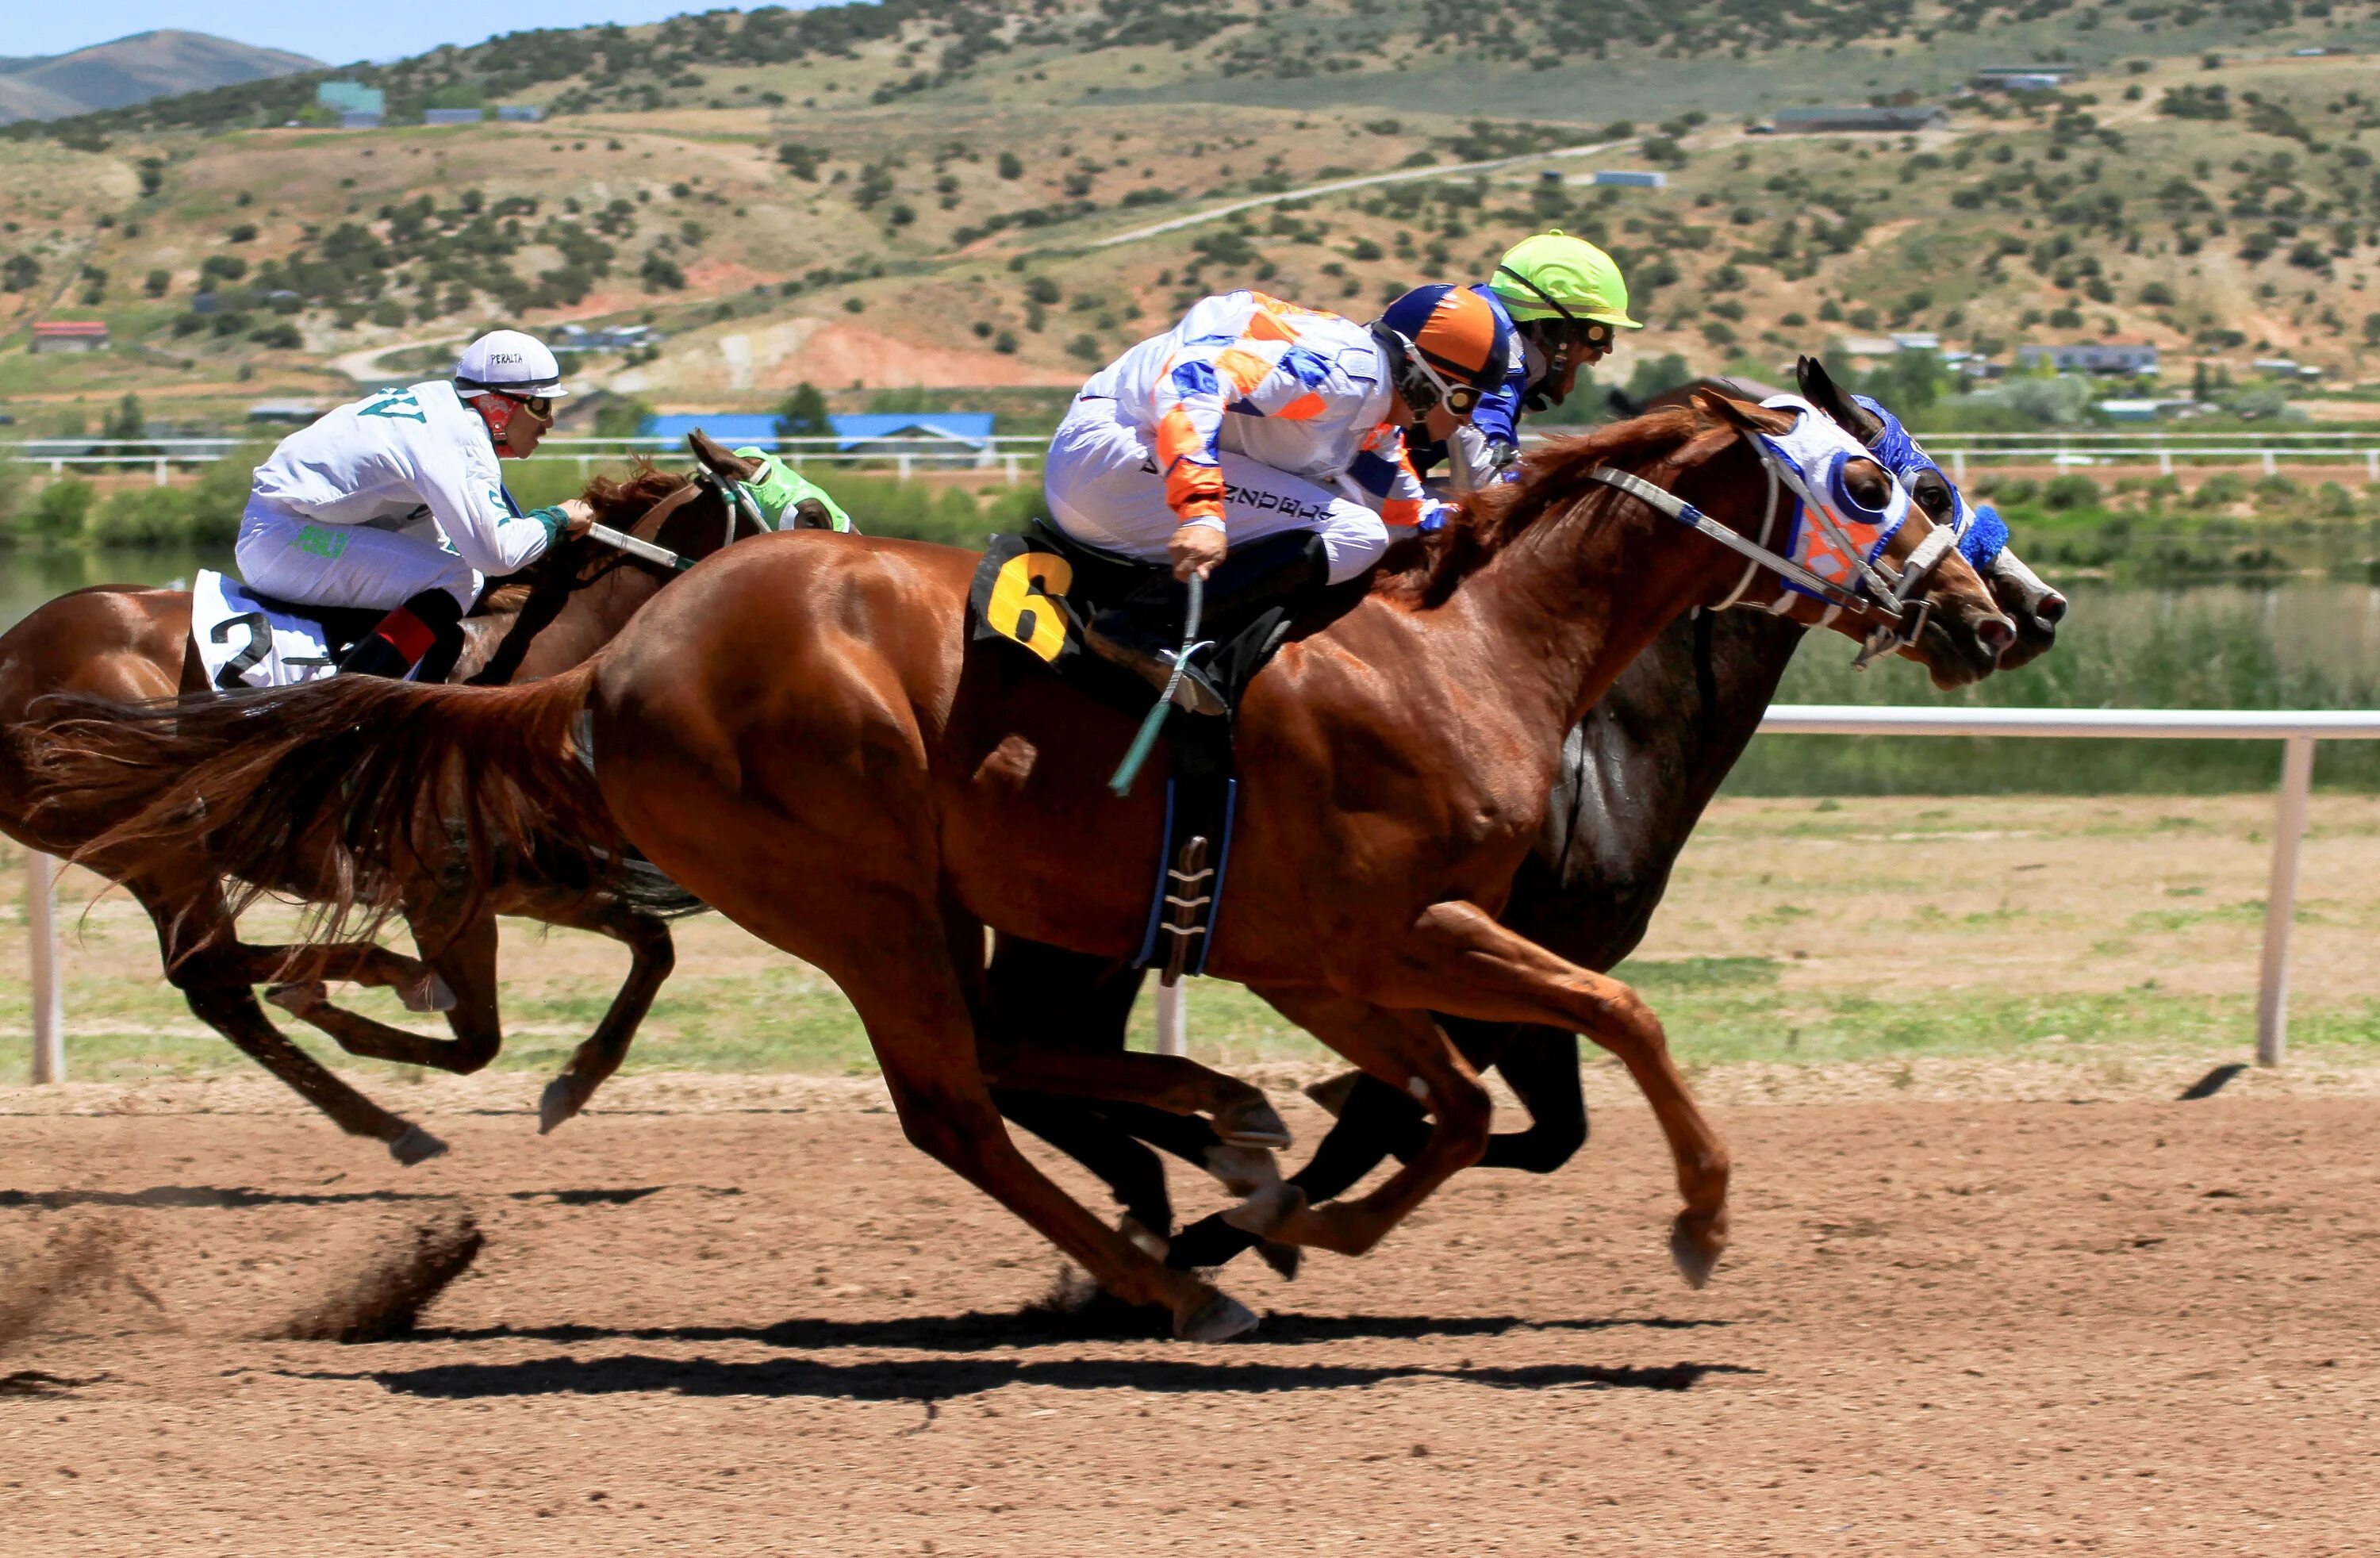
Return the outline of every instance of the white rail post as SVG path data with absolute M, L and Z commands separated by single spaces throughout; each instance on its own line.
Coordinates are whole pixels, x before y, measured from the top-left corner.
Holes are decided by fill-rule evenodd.
M 1172 986 L 1158 985 L 1156 1000 L 1156 1053 L 1161 1055 L 1179 1057 L 1186 1055 L 1186 982 L 1178 982 Z
M 171 483 L 167 458 L 161 455 L 154 464 L 153 470 L 153 486 L 165 487 Z
M 2277 465 L 2275 453 L 2269 446 L 2261 451 L 2263 469 L 2265 476 L 2269 477 L 2277 474 Z
M 2257 1059 L 2263 1066 L 2278 1066 L 2286 1055 L 2288 962 L 2301 838 L 2308 809 L 2315 746 L 2312 736 L 2293 736 L 2286 739 L 2269 880 L 2257 1010 Z
M 28 851 L 27 919 L 31 964 L 32 1048 L 30 1080 L 38 1086 L 64 1081 L 63 1009 L 55 916 L 55 860 L 40 851 Z
M 1953 450 L 1951 455 L 1954 482 L 1963 488 L 1967 480 L 1966 451 L 1962 448 Z

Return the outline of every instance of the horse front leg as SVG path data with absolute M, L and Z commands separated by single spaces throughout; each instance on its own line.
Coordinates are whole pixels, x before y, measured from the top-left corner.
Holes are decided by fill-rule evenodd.
M 1413 941 L 1396 949 L 1380 999 L 1484 1020 L 1534 1024 L 1584 1033 L 1622 1061 L 1650 1104 L 1670 1147 L 1684 1206 L 1675 1221 L 1670 1248 L 1681 1273 L 1692 1287 L 1704 1286 L 1727 1244 L 1726 1196 L 1730 1168 L 1728 1149 L 1702 1114 L 1670 1056 L 1664 1030 L 1655 1015 L 1626 984 L 1572 965 L 1508 930 L 1475 904 L 1453 901 L 1432 905 L 1416 919 Z
M 1269 1003 L 1371 1075 L 1419 1100 L 1436 1118 L 1436 1126 L 1409 1162 L 1374 1191 L 1355 1200 L 1307 1206 L 1297 1193 L 1261 1194 L 1222 1215 L 1235 1227 L 1286 1244 L 1314 1246 L 1350 1255 L 1365 1254 L 1448 1178 L 1476 1162 L 1486 1147 L 1492 1108 L 1473 1068 L 1423 1010 L 1393 1010 L 1341 993 L 1311 987 L 1253 987 Z

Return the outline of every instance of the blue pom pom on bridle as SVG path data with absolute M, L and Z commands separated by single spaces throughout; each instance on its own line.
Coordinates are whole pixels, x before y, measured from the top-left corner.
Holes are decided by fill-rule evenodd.
M 1979 575 L 1987 571 L 2009 542 L 2010 530 L 1993 505 L 1986 504 L 1969 507 L 1970 520 L 1960 535 L 1958 551 Z

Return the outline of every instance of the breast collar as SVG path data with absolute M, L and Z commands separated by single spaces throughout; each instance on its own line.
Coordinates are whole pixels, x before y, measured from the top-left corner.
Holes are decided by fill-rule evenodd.
M 1782 434 L 1748 434 L 1767 477 L 1767 505 L 1757 540 L 1741 535 L 1673 493 L 1636 475 L 1606 466 L 1589 470 L 1588 478 L 1619 488 L 1748 559 L 1745 571 L 1715 610 L 1737 606 L 1763 569 L 1779 576 L 1784 590 L 1763 608 L 1782 615 L 1795 595 L 1816 599 L 1828 606 L 1822 626 L 1842 612 L 1873 625 L 1853 664 L 1862 669 L 1884 654 L 1916 641 L 1931 610 L 1918 596 L 1928 577 L 1957 543 L 1954 529 L 1936 526 L 1896 571 L 1881 555 L 1910 517 L 1910 497 L 1895 475 L 1885 508 L 1869 509 L 1853 499 L 1842 478 L 1849 460 L 1868 455 L 1850 435 L 1800 396 L 1779 396 L 1763 405 L 1795 414 L 1794 425 Z

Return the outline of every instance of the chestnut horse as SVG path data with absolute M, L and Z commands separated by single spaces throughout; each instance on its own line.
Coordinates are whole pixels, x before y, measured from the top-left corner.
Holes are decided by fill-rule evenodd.
M 1510 927 L 1580 967 L 1607 973 L 1636 949 L 1665 892 L 1672 867 L 1705 809 L 1753 737 L 1807 628 L 1798 622 L 1741 608 L 1674 622 L 1630 665 L 1568 737 L 1536 848 L 1516 875 L 1500 919 Z M 1220 1265 L 1261 1242 L 1214 1213 L 1172 1235 L 1172 1207 L 1162 1164 L 1143 1140 L 1211 1172 L 1244 1162 L 1203 1121 L 1149 1109 L 998 1089 L 1002 1113 L 1083 1163 L 1107 1184 L 1134 1226 L 1167 1248 L 1167 1263 L 1185 1270 Z M 1493 1135 L 1479 1165 L 1548 1174 L 1566 1164 L 1588 1136 L 1574 1034 L 1553 1029 L 1440 1016 L 1440 1023 L 1475 1067 L 1496 1066 L 1529 1113 L 1527 1128 Z M 991 962 L 991 1030 L 1030 1030 L 1040 1042 L 1109 1051 L 1124 1049 L 1126 1019 L 1143 979 L 1137 968 L 1001 936 Z M 1337 1116 L 1311 1160 L 1289 1182 L 1315 1200 L 1342 1193 L 1389 1157 L 1411 1158 L 1429 1132 L 1425 1111 L 1413 1097 L 1355 1072 L 1308 1089 Z M 2022 666 L 2052 648 L 2067 603 L 2005 547 L 1988 559 L 1983 579 L 2019 631 L 1998 663 L 2001 672 Z M 1816 359 L 1803 359 L 1796 377 L 1801 394 L 1873 451 L 1886 432 L 1881 421 L 1840 389 Z M 1961 496 L 1939 468 L 1912 461 L 1899 470 L 1914 504 L 1938 524 L 1957 521 Z M 1293 1273 L 1295 1250 L 1261 1246 L 1276 1268 Z M 1741 394 L 1736 381 L 1704 383 L 1705 387 Z M 1650 405 L 1685 404 L 1684 388 Z
M 253 985 L 274 985 L 268 997 L 358 1055 L 469 1074 L 492 1061 L 503 1043 L 495 979 L 497 911 L 599 932 L 627 946 L 632 968 L 604 1017 L 546 1091 L 540 1125 L 548 1131 L 571 1116 L 619 1063 L 674 958 L 666 920 L 621 893 L 589 895 L 583 882 L 519 881 L 501 899 L 469 905 L 425 875 L 406 884 L 405 913 L 425 962 L 366 942 L 310 948 L 240 943 L 212 863 L 201 852 L 151 859 L 127 870 L 87 847 L 119 814 L 103 808 L 50 804 L 34 818 L 26 738 L 49 715 L 42 700 L 76 694 L 129 702 L 210 696 L 188 644 L 191 599 L 188 591 L 103 585 L 68 593 L 42 606 L 0 639 L 0 832 L 28 846 L 78 858 L 120 880 L 155 921 L 167 976 L 196 1014 L 351 1134 L 382 1140 L 400 1162 L 415 1163 L 446 1150 L 438 1138 L 372 1102 L 283 1036 L 255 999 Z M 557 546 L 529 570 L 530 584 L 491 590 L 492 612 L 465 618 L 466 647 L 451 678 L 487 685 L 541 677 L 579 663 L 608 641 L 672 577 L 670 571 L 587 541 Z M 695 558 L 758 528 L 727 511 L 718 487 L 645 468 L 622 482 L 598 477 L 583 493 L 601 522 Z M 444 1009 L 454 1039 L 433 1040 L 334 1007 L 322 995 L 326 978 L 394 988 L 411 1010 Z M 701 438 L 694 451 L 705 465 L 739 479 L 752 474 L 745 463 Z M 325 878 L 302 866 L 277 878 L 273 886 L 310 898 Z M 652 901 L 680 907 L 664 890 Z
M 1129 951 L 1155 874 L 1160 786 L 1112 801 L 1103 783 L 1135 721 L 993 647 L 969 645 L 964 620 L 974 554 L 915 543 L 781 535 L 730 551 L 660 598 L 592 663 L 538 685 L 484 689 L 331 681 L 162 719 L 108 715 L 59 724 L 40 738 L 49 785 L 140 809 L 94 846 L 141 859 L 204 846 L 239 877 L 261 881 L 321 846 L 339 852 L 344 900 L 386 910 L 409 860 L 495 882 L 506 858 L 603 856 L 622 836 L 704 902 L 832 977 L 858 1011 L 910 1138 L 1033 1224 L 1122 1299 L 1168 1308 L 1178 1336 L 1220 1340 L 1256 1317 L 1194 1274 L 1170 1270 L 1076 1203 L 1015 1150 L 992 1104 L 978 1047 L 984 926 L 1103 956 Z M 1736 554 L 1677 525 L 1640 492 L 1690 504 L 1740 538 L 1764 529 L 1775 480 L 1755 434 L 1788 435 L 1808 418 L 1712 396 L 1540 453 L 1523 484 L 1470 501 L 1466 521 L 1404 547 L 1342 615 L 1288 644 L 1247 689 L 1236 724 L 1243 806 L 1208 972 L 1244 982 L 1362 1068 L 1425 1102 L 1437 1126 L 1411 1164 L 1355 1201 L 1246 1207 L 1276 1240 L 1365 1252 L 1486 1145 L 1488 1096 L 1427 1012 L 1584 1031 L 1624 1061 L 1665 1129 L 1683 1198 L 1670 1248 L 1689 1282 L 1704 1282 L 1725 1247 L 1728 1155 L 1672 1065 L 1659 1023 L 1627 987 L 1555 958 L 1493 918 L 1535 839 L 1565 733 L 1670 619 L 1728 593 L 1743 571 Z M 1946 686 L 1984 676 L 2015 631 L 1955 552 L 1917 585 L 1931 622 L 1909 650 Z M 1153 1054 L 1039 1063 L 991 1051 L 984 1057 L 1002 1082 L 1174 1106 L 1196 1066 Z M 1830 425 L 1852 497 L 1881 508 L 1893 481 Z M 1933 529 L 1913 513 L 1884 553 L 1897 568 Z

